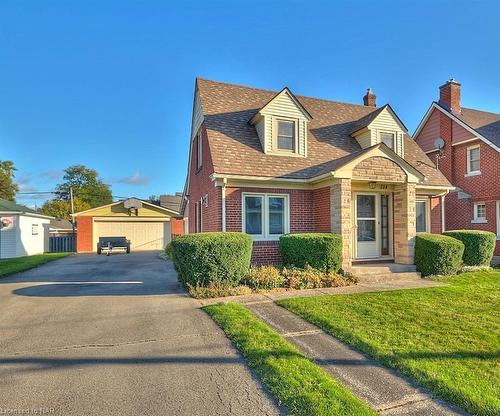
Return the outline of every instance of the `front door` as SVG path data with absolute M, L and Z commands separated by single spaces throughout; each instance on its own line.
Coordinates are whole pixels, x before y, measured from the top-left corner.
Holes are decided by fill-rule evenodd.
M 372 258 L 379 257 L 381 253 L 379 241 L 379 218 L 380 194 L 356 194 L 356 205 L 355 209 L 356 215 L 356 258 Z

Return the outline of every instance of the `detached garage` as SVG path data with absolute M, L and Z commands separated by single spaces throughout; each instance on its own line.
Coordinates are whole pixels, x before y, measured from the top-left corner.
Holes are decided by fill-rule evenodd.
M 177 212 L 136 198 L 132 198 L 111 204 L 94 208 L 74 214 L 77 224 L 77 252 L 96 252 L 99 237 L 126 237 L 131 242 L 131 251 L 163 250 L 171 240 L 173 234 L 177 234 L 177 230 L 182 229 L 182 219 Z

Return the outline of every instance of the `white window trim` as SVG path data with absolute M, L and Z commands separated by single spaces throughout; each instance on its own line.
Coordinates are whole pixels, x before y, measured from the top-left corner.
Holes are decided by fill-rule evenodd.
M 295 118 L 283 117 L 273 117 L 272 126 L 273 133 L 272 136 L 272 148 L 273 152 L 280 154 L 287 155 L 299 155 L 299 120 Z M 279 121 L 285 121 L 294 123 L 294 150 L 279 149 L 278 144 L 278 125 Z
M 195 137 L 196 137 L 196 145 L 197 165 L 197 170 L 201 169 L 201 168 L 203 164 L 203 144 L 202 139 L 201 128 L 198 133 Z
M 477 202 L 479 203 L 474 203 L 473 208 L 473 219 L 471 222 L 471 223 L 476 224 L 484 224 L 488 223 L 486 215 L 486 204 L 483 202 Z M 477 213 L 477 209 L 478 205 L 484 205 L 485 207 L 485 217 L 478 218 Z
M 385 134 L 389 134 L 393 136 L 393 146 L 392 148 L 388 146 L 389 148 L 395 152 L 396 152 L 397 144 L 397 135 L 395 131 L 381 130 L 383 131 L 378 131 L 379 141 L 379 143 L 383 143 L 382 140 L 382 135 Z
M 481 160 L 481 151 L 480 146 L 481 145 L 477 144 L 476 145 L 470 146 L 467 147 L 467 164 L 466 168 L 467 174 L 466 172 L 465 177 L 468 177 L 481 175 L 481 169 L 473 171 L 470 170 L 470 151 L 477 148 L 479 149 L 479 165 L 481 165 L 480 158 Z
M 262 226 L 263 233 L 259 235 L 255 235 L 249 234 L 254 241 L 274 241 L 279 240 L 279 237 L 290 232 L 290 211 L 289 194 L 267 193 L 263 193 L 243 192 L 242 195 L 241 205 L 242 217 L 242 231 L 245 232 L 246 217 L 245 206 L 245 196 L 261 197 L 263 198 L 262 211 L 263 211 Z M 269 226 L 269 222 L 268 199 L 271 197 L 283 197 L 285 201 L 284 218 L 284 234 L 276 234 L 270 235 L 268 230 Z
M 430 203 L 429 199 L 420 198 L 416 198 L 416 203 L 421 202 L 425 203 L 425 212 L 426 230 L 424 231 L 417 231 L 417 235 L 419 233 L 430 233 L 431 228 L 430 219 L 431 221 L 430 208 Z M 415 227 L 416 225 L 416 216 L 415 218 Z M 415 215 L 416 213 L 416 207 L 415 209 Z

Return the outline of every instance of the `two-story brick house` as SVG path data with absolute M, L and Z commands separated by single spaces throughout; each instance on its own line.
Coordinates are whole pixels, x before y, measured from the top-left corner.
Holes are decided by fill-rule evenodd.
M 415 140 L 433 162 L 438 161 L 439 169 L 456 188 L 445 198 L 445 230 L 462 229 L 476 229 L 490 231 L 497 234 L 496 255 L 500 255 L 500 187 L 500 114 L 461 107 L 461 85 L 453 79 L 440 86 L 439 102 L 433 102 L 414 133 Z M 441 149 L 436 149 L 439 144 Z
M 376 96 L 369 90 L 364 97 L 364 105 L 351 104 L 296 96 L 287 88 L 277 92 L 198 79 L 195 85 L 189 164 L 182 209 L 189 232 L 212 231 L 244 231 L 254 238 L 253 259 L 255 263 L 280 262 L 278 236 L 287 233 L 310 232 L 335 232 L 342 236 L 344 244 L 343 267 L 349 269 L 353 261 L 381 259 L 407 264 L 413 264 L 415 236 L 417 232 L 442 232 L 442 198 L 453 187 L 426 155 L 409 137 L 405 126 L 389 105 L 376 108 Z

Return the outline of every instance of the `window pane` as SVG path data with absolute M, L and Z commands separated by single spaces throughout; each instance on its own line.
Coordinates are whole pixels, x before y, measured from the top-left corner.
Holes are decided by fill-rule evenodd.
M 389 148 L 393 149 L 394 147 L 394 136 L 393 134 L 385 133 L 381 133 L 381 141 L 386 144 Z
M 256 235 L 262 235 L 262 197 L 258 196 L 245 196 L 245 232 L 249 234 Z
M 376 237 L 375 226 L 376 220 L 357 220 L 357 227 L 358 225 L 357 234 L 357 241 L 367 241 L 371 242 L 376 241 Z
M 476 212 L 477 218 L 481 218 L 482 219 L 486 218 L 486 212 L 485 205 L 483 204 L 478 204 L 476 207 Z
M 469 171 L 473 172 L 474 171 L 479 171 L 480 169 L 480 148 L 474 148 L 469 150 Z
M 375 195 L 357 195 L 357 218 L 375 218 Z
M 279 149 L 288 150 L 294 150 L 295 144 L 295 122 L 291 121 L 278 121 L 277 145 Z
M 294 122 L 292 121 L 278 121 L 278 135 L 291 136 L 295 135 L 294 134 Z
M 426 203 L 422 201 L 417 201 L 416 204 L 416 231 L 419 232 L 425 232 L 427 231 L 426 216 Z
M 273 235 L 277 235 L 284 234 L 284 228 L 285 206 L 285 199 L 281 197 L 269 197 L 268 201 L 269 203 L 269 234 Z
M 278 147 L 279 149 L 290 150 L 294 150 L 294 141 L 293 137 L 279 136 L 278 137 Z

